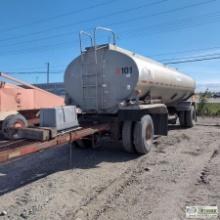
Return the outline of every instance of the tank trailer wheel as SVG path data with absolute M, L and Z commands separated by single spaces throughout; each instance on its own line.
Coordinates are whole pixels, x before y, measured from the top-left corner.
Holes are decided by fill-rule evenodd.
M 23 128 L 28 126 L 28 123 L 24 116 L 20 115 L 22 114 L 17 114 L 15 115 L 10 115 L 6 117 L 2 124 L 2 131 L 5 138 L 15 140 L 21 138 L 17 132 L 9 129 L 12 128 Z
M 179 112 L 179 118 L 180 126 L 183 127 L 187 127 L 189 128 L 194 126 L 196 121 L 196 114 L 195 107 L 193 106 L 191 106 L 189 111 L 183 111 Z
M 126 121 L 123 123 L 122 130 L 122 140 L 123 148 L 126 152 L 131 153 L 135 152 L 134 151 L 133 134 L 133 122 L 131 121 Z
M 185 111 L 180 111 L 178 115 L 179 118 L 179 122 L 181 127 L 185 127 Z
M 96 148 L 99 141 L 99 136 L 94 134 L 93 136 L 83 139 L 78 140 L 72 143 L 75 144 L 76 147 L 83 149 L 92 148 Z
M 195 107 L 193 106 L 191 106 L 190 110 L 185 112 L 185 126 L 189 128 L 193 127 L 195 125 L 196 119 L 196 114 Z
M 88 145 L 87 147 L 83 140 L 76 140 L 78 141 L 74 141 L 72 144 L 76 147 L 82 149 L 88 148 Z
M 142 154 L 147 154 L 150 150 L 153 144 L 154 128 L 153 121 L 150 115 L 146 115 L 141 118 L 141 121 L 139 121 L 135 123 L 134 132 L 134 143 L 137 153 Z
M 80 139 L 82 140 L 78 140 L 72 143 L 75 144 L 76 147 L 82 149 L 86 149 L 92 146 L 92 141 L 89 139 Z

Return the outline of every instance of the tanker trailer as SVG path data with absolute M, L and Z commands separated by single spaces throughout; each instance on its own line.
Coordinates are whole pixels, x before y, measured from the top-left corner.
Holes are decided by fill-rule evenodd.
M 109 29 L 97 27 L 94 32 L 94 44 L 84 50 L 81 49 L 81 54 L 70 63 L 65 72 L 64 82 L 66 93 L 66 104 L 77 105 L 87 117 L 103 120 L 109 119 L 111 122 L 116 121 L 118 125 L 112 125 L 112 132 L 118 139 L 122 139 L 123 145 L 126 151 L 131 152 L 135 150 L 141 154 L 147 153 L 151 147 L 153 139 L 153 135 L 167 135 L 168 129 L 168 119 L 172 117 L 172 123 L 176 122 L 178 116 L 181 127 L 192 127 L 196 119 L 195 106 L 193 102 L 187 100 L 194 94 L 195 88 L 195 81 L 190 77 L 178 71 L 153 60 L 116 46 L 115 41 L 115 34 Z M 111 31 L 113 38 L 113 44 L 96 45 L 96 30 L 104 30 Z M 92 36 L 85 32 L 81 32 L 80 37 L 81 35 Z

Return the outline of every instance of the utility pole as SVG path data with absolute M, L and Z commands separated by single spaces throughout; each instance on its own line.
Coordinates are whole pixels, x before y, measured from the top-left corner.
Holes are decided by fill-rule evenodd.
M 50 73 L 50 63 L 48 63 L 50 62 L 46 63 L 47 67 L 47 73 L 46 71 L 47 77 L 47 84 L 49 84 L 50 77 L 49 79 Z

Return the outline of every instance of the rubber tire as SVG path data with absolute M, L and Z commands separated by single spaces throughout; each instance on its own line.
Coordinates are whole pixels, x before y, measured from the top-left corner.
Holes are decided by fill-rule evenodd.
M 5 138 L 13 140 L 16 140 L 21 138 L 18 134 L 17 132 L 12 132 L 8 131 L 8 128 L 14 127 L 12 126 L 18 121 L 22 121 L 24 125 L 23 127 L 27 127 L 28 125 L 28 123 L 25 117 L 20 114 L 15 114 L 17 115 L 10 115 L 5 118 L 2 124 L 2 131 Z
M 123 148 L 126 152 L 131 153 L 135 152 L 134 151 L 133 134 L 133 122 L 131 121 L 126 121 L 123 123 L 122 130 L 122 140 Z
M 180 127 L 185 127 L 185 111 L 180 111 L 178 115 L 179 119 Z
M 83 140 L 79 140 L 74 142 L 75 146 L 81 149 L 88 149 L 86 148 L 92 147 L 92 141 L 88 139 L 81 139 Z
M 141 118 L 141 121 L 136 122 L 135 125 L 133 135 L 134 133 L 134 142 L 135 148 L 138 154 L 147 154 L 151 149 L 153 144 L 154 130 L 154 126 L 153 121 L 150 115 L 146 115 Z M 149 136 L 147 141 L 146 139 L 146 130 L 149 126 L 150 130 Z
M 186 111 L 185 114 L 185 127 L 191 128 L 192 127 L 195 125 L 196 117 L 195 109 L 194 106 L 191 106 L 190 111 Z

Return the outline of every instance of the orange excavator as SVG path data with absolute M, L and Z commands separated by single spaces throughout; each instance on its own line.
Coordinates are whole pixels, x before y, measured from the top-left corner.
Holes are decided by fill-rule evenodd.
M 60 106 L 64 106 L 64 98 L 51 93 L 32 85 L 19 80 L 4 73 L 0 73 L 0 78 L 5 80 L 0 80 L 0 123 L 1 131 L 5 138 L 12 139 L 18 138 L 16 132 L 13 132 L 13 129 L 9 129 L 12 128 L 25 127 L 33 125 L 39 124 L 39 110 L 42 108 L 47 108 Z

